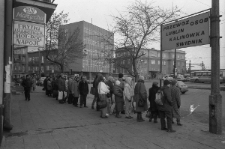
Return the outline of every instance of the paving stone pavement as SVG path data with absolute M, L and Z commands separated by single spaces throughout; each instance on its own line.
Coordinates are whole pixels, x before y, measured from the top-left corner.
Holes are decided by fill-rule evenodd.
M 112 115 L 107 119 L 100 119 L 100 113 L 95 110 L 91 109 L 91 104 L 93 96 L 89 94 L 87 101 L 89 108 L 78 108 L 66 103 L 64 104 L 60 104 L 53 98 L 46 96 L 39 86 L 36 91 L 31 94 L 31 101 L 25 101 L 24 95 L 12 95 L 12 109 L 11 113 L 12 117 L 13 130 L 9 133 L 5 133 L 4 139 L 1 148 L 6 149 L 224 149 L 225 147 L 225 135 L 216 135 L 208 132 L 208 126 L 198 122 L 187 119 L 183 119 L 183 125 L 182 127 L 174 125 L 173 127 L 178 132 L 174 133 L 169 133 L 160 130 L 160 124 L 151 123 L 146 120 L 145 122 L 136 122 L 135 118 L 131 119 L 125 119 L 124 116 L 119 119 Z

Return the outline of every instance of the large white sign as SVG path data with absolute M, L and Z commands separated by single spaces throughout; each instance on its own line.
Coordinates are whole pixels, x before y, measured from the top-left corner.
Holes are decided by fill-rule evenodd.
M 208 44 L 210 43 L 209 32 L 209 21 L 210 23 L 209 16 L 209 12 L 201 14 L 192 17 L 175 22 L 168 24 L 162 25 L 162 34 L 161 38 L 162 46 L 162 50 L 167 50 L 184 48 L 193 46 L 197 46 L 201 45 Z
M 45 30 L 44 25 L 32 23 L 26 22 L 15 21 L 14 24 L 14 43 L 15 45 L 26 46 L 40 47 L 44 47 L 45 39 L 44 34 Z

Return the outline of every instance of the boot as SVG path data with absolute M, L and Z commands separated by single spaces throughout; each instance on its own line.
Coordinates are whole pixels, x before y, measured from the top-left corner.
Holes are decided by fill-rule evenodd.
M 137 121 L 139 122 L 143 122 L 144 121 L 142 117 L 141 113 L 138 112 L 137 117 Z
M 180 124 L 180 119 L 177 119 L 177 124 L 178 126 L 182 126 L 181 122 Z

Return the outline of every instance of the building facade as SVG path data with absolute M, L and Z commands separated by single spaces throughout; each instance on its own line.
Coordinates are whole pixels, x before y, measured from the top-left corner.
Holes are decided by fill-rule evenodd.
M 145 78 L 155 78 L 156 74 L 160 72 L 160 51 L 152 48 L 153 49 L 143 49 L 139 52 L 145 54 L 138 60 L 137 65 L 137 69 L 139 74 L 145 76 Z M 125 49 L 121 48 L 117 50 L 116 51 L 116 59 L 115 57 L 116 62 L 114 72 L 117 73 L 129 74 L 130 73 L 128 72 L 133 70 L 132 62 L 129 57 L 129 53 L 128 50 L 123 50 Z M 172 74 L 174 70 L 175 50 L 169 50 L 167 51 L 163 51 L 162 56 L 162 74 L 164 75 L 168 74 Z M 186 71 L 186 67 L 185 52 L 180 50 L 176 50 L 176 63 L 177 73 L 180 74 L 184 74 Z M 127 68 L 122 68 L 125 67 Z
M 110 63 L 105 60 L 105 56 L 102 51 L 109 51 L 114 48 L 114 34 L 106 30 L 92 24 L 84 21 L 80 21 L 80 22 L 71 23 L 63 26 L 66 30 L 68 32 L 72 32 L 79 28 L 80 32 L 80 40 L 84 43 L 85 47 L 83 51 L 83 55 L 82 55 L 78 58 L 75 59 L 77 60 L 73 63 L 69 64 L 65 70 L 65 72 L 69 72 L 71 71 L 74 73 L 83 73 L 81 74 L 87 76 L 87 78 L 92 80 L 99 71 L 103 74 L 107 74 L 111 72 L 111 67 Z

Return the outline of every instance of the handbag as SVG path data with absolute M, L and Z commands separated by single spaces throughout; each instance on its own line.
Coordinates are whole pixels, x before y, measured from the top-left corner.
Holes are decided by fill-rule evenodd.
M 144 107 L 145 103 L 145 101 L 143 99 L 139 98 L 138 103 L 138 107 Z
M 93 87 L 91 87 L 90 94 L 95 95 L 96 93 L 96 89 Z
M 107 103 L 106 100 L 102 100 L 98 102 L 98 106 L 100 110 L 101 109 L 107 107 Z
M 63 91 L 59 91 L 58 94 L 58 100 L 62 100 L 63 98 Z

